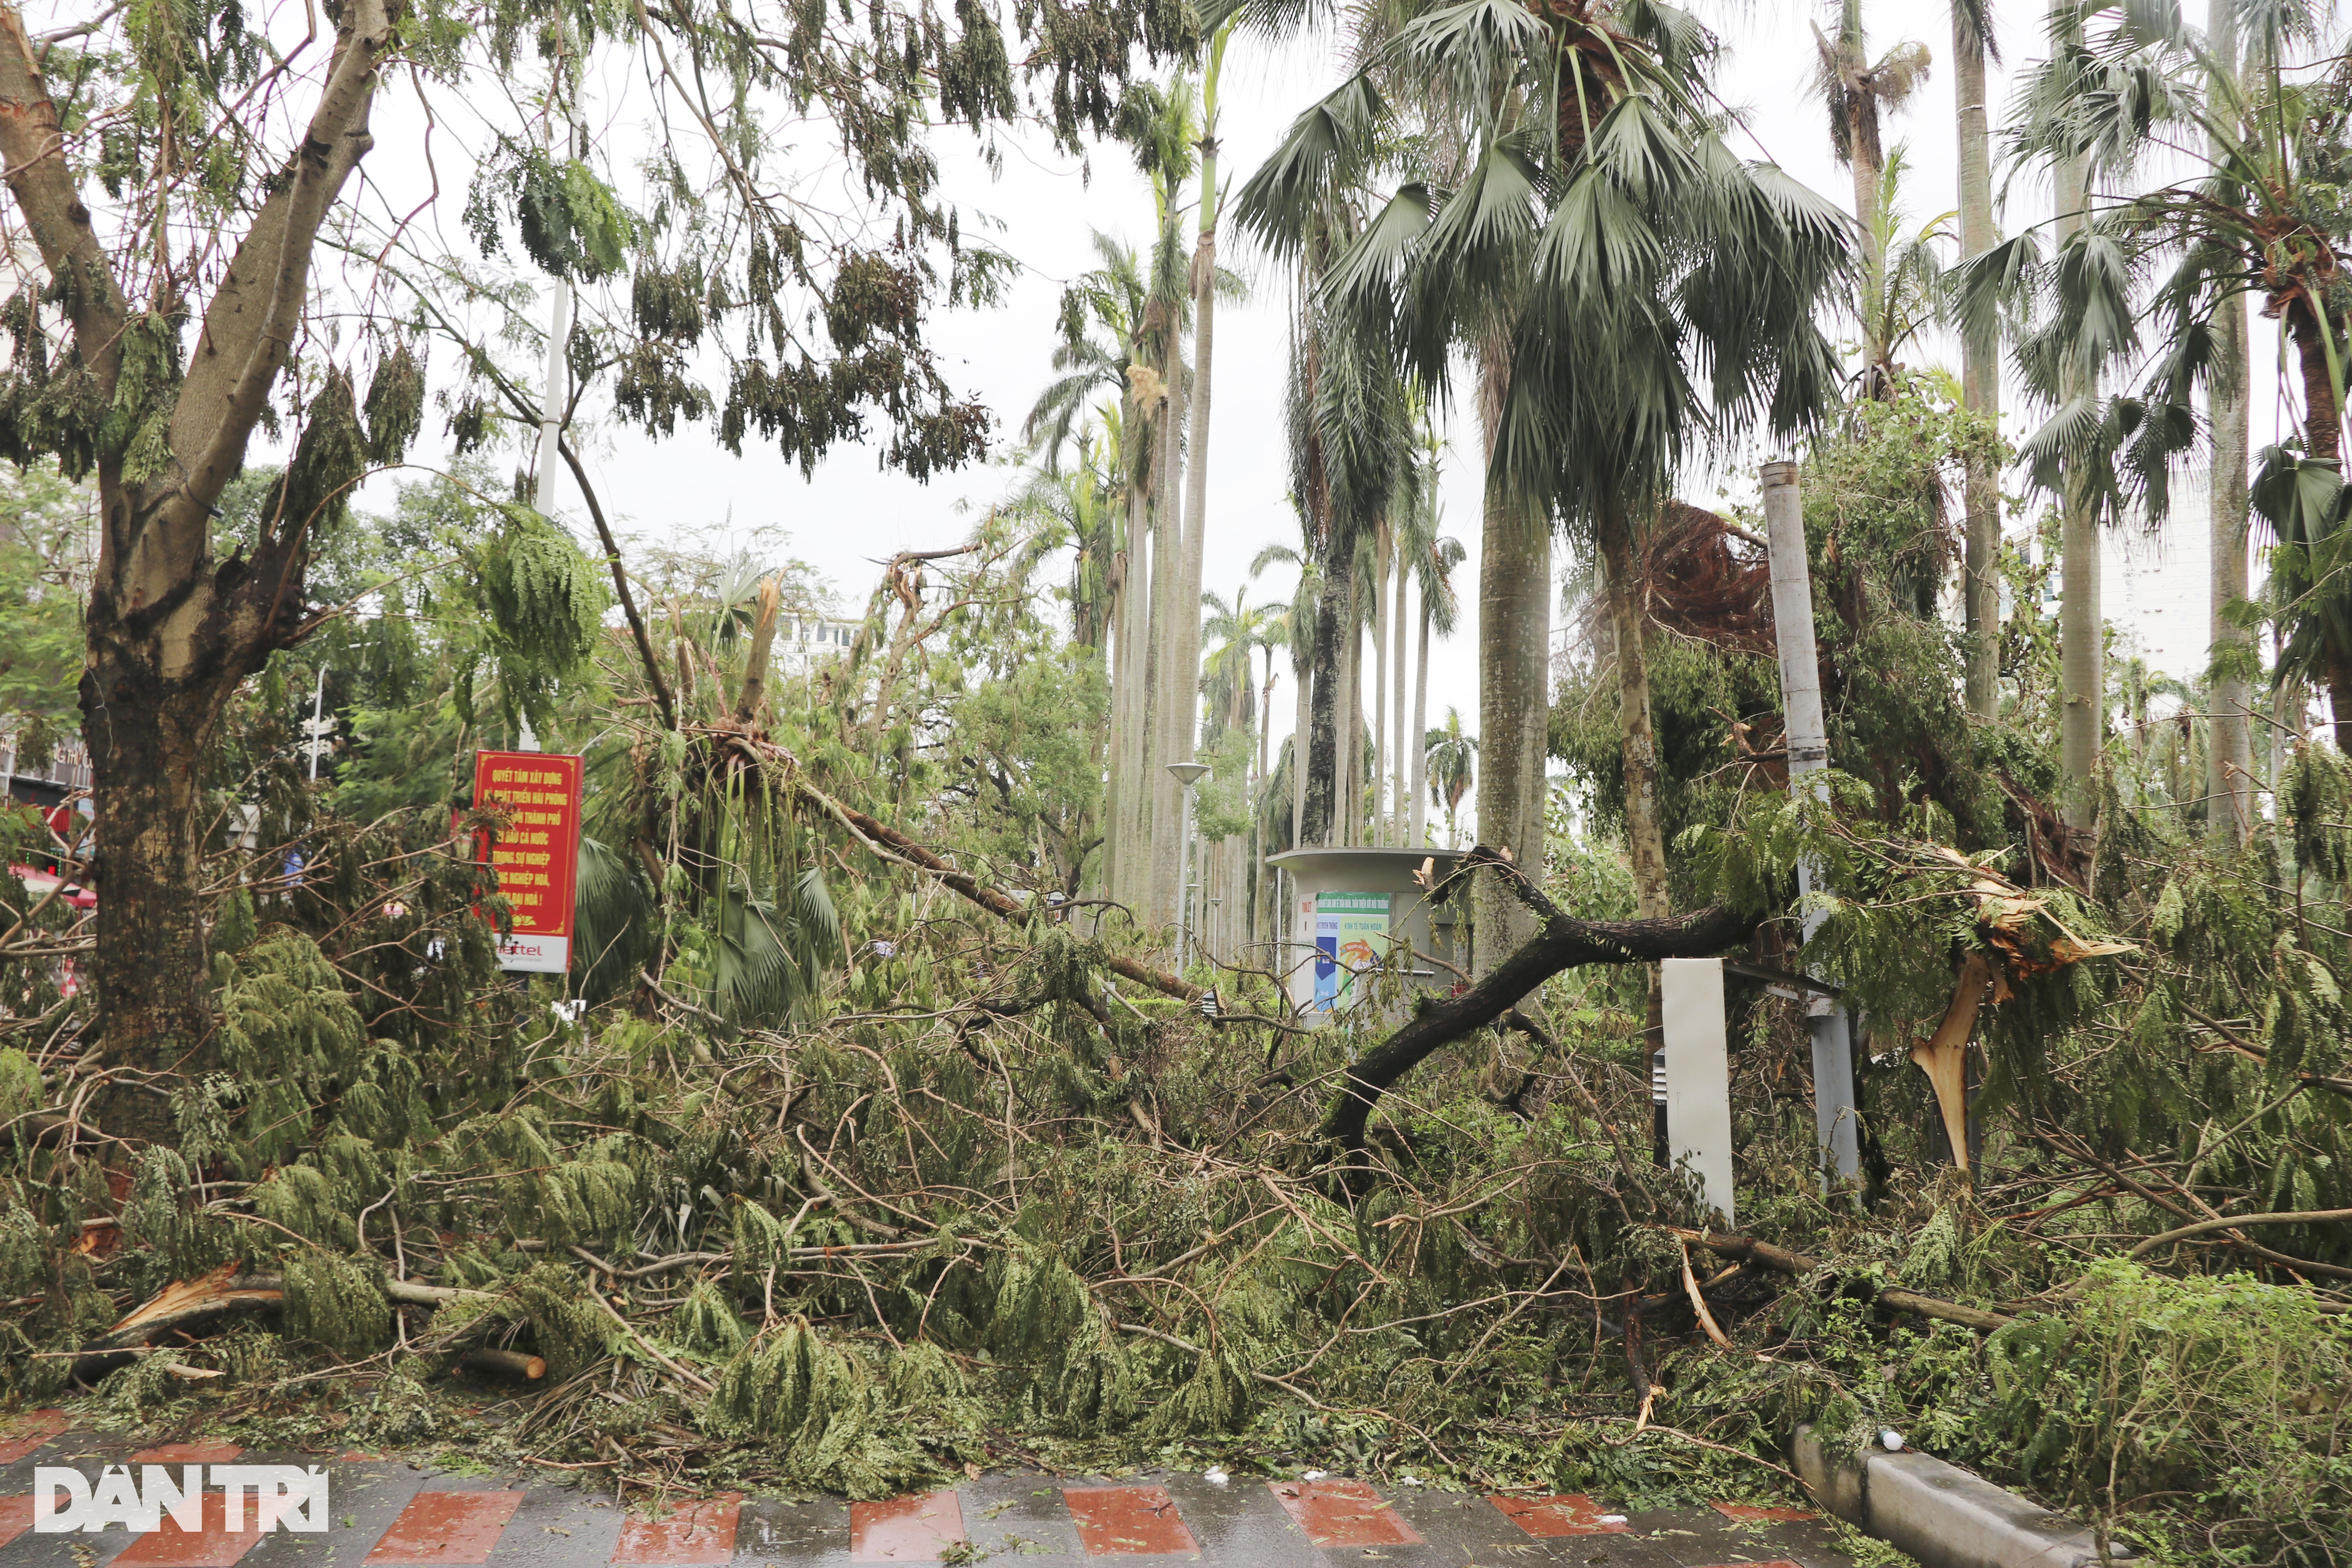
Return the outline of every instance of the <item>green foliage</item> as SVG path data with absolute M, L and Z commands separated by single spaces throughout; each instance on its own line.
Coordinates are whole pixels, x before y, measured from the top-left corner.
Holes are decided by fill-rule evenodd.
M 381 1268 L 332 1253 L 299 1249 L 288 1255 L 284 1266 L 284 1327 L 289 1337 L 311 1340 L 348 1360 L 376 1351 L 392 1339 L 391 1309 L 383 1292 Z

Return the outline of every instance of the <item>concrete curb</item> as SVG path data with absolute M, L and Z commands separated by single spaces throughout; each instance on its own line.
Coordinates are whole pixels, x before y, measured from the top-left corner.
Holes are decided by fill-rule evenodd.
M 1799 1426 L 1790 1446 L 1795 1468 L 1824 1510 L 1908 1553 L 1927 1568 L 2096 1568 L 2101 1562 L 2094 1531 L 1955 1466 L 1916 1451 L 1836 1454 L 1811 1425 Z M 2111 1546 L 2111 1558 L 2124 1561 L 2130 1553 Z

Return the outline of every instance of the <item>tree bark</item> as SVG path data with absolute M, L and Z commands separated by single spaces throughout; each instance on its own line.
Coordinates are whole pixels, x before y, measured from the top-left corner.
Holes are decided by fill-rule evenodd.
M 1371 658 L 1374 668 L 1373 737 L 1370 774 L 1371 805 L 1370 843 L 1378 846 L 1389 842 L 1385 795 L 1390 757 L 1389 696 L 1387 647 L 1390 620 L 1388 609 L 1390 576 L 1394 568 L 1395 539 L 1392 529 L 1382 527 L 1373 597 L 1371 630 Z
M 1151 756 L 1145 774 L 1151 797 L 1150 923 L 1156 928 L 1171 928 L 1179 918 L 1185 793 L 1165 764 L 1190 757 L 1189 732 L 1197 726 L 1199 707 L 1197 665 L 1188 673 L 1181 664 L 1182 628 L 1188 621 L 1194 626 L 1195 648 L 1200 611 L 1197 590 L 1187 603 L 1183 595 L 1185 545 L 1182 515 L 1181 465 L 1185 405 L 1181 334 L 1171 331 L 1160 462 L 1164 478 L 1159 510 L 1160 537 L 1155 545 L 1160 626 L 1155 637 Z
M 1311 700 L 1314 679 L 1312 661 L 1315 657 L 1311 635 L 1307 663 L 1302 665 L 1294 659 L 1293 804 L 1291 847 L 1301 847 L 1316 841 L 1309 838 L 1306 831 L 1307 790 L 1310 774 L 1309 757 L 1314 724 Z M 1316 626 L 1319 629 L 1319 594 Z
M 1426 704 L 1430 634 L 1430 608 L 1424 597 L 1420 605 L 1419 628 L 1411 737 L 1410 822 L 1407 843 L 1416 848 L 1426 843 L 1426 813 L 1428 803 L 1426 726 Z
M 1410 814 L 1409 780 L 1409 755 L 1416 739 L 1406 730 L 1406 627 L 1408 624 L 1408 582 L 1412 574 L 1401 553 L 1397 564 L 1393 603 L 1390 621 L 1392 647 L 1394 750 L 1391 753 L 1391 785 L 1394 802 L 1388 836 L 1390 841 L 1409 846 L 1418 841 L 1407 837 L 1407 823 Z
M 1545 520 L 1507 490 L 1490 472 L 1486 484 L 1479 582 L 1481 765 L 1476 779 L 1477 837 L 1507 853 L 1526 874 L 1540 882 L 1544 864 L 1543 779 L 1548 749 L 1550 544 Z M 1491 871 L 1478 879 L 1473 970 L 1481 976 L 1531 938 L 1535 923 L 1524 901 L 1508 892 L 1503 874 Z
M 1334 528 L 1328 548 L 1317 607 L 1311 681 L 1306 789 L 1298 843 L 1303 847 L 1333 847 L 1342 841 L 1335 837 L 1339 805 L 1338 773 L 1340 757 L 1342 642 L 1349 586 L 1353 578 L 1353 531 Z
M 155 473 L 133 479 L 115 455 L 98 464 L 101 549 L 84 622 L 88 651 L 79 693 L 92 763 L 101 903 L 94 972 L 102 1060 L 157 1071 L 202 1053 L 210 1030 L 210 987 L 201 908 L 201 765 L 221 715 L 238 686 L 301 626 L 310 517 L 272 520 L 248 557 L 220 563 L 213 553 L 211 510 L 243 463 L 247 446 L 299 331 L 316 238 L 354 168 L 373 147 L 368 114 L 392 26 L 382 0 L 352 0 L 339 16 L 336 41 L 300 145 L 283 165 L 217 282 L 169 416 L 168 456 Z M 51 277 L 75 280 L 65 300 L 76 342 L 109 400 L 115 396 L 130 310 L 76 184 L 51 97 L 17 7 L 0 5 L 0 148 L 12 196 Z M 141 1093 L 108 1119 L 114 1131 L 137 1138 L 168 1135 L 160 1098 Z
M 1999 564 L 2000 527 L 1999 474 L 1990 461 L 1970 460 L 1963 479 L 1967 524 L 1963 584 L 1965 625 L 1969 638 L 1966 658 L 1966 704 L 1970 715 L 1988 721 L 1998 717 L 2000 625 Z M 1959 4 L 1952 6 L 1963 260 L 1972 259 L 1990 249 L 1998 239 L 1992 201 L 1985 47 Z M 2000 417 L 1999 346 L 1996 334 L 1963 333 L 1963 406 L 1997 430 Z
M 2088 833 L 2096 827 L 2104 719 L 2104 630 L 2099 603 L 2100 539 L 2085 479 L 2070 463 L 2062 513 L 2062 602 L 2060 622 L 2062 705 L 2062 766 L 2064 782 L 2062 815 L 2068 826 Z M 2060 161 L 2057 182 L 2058 237 L 2061 247 L 2083 227 L 2087 195 L 2080 160 Z M 2060 400 L 2068 402 L 2092 394 L 2082 367 L 2071 356 L 2061 371 Z
M 1662 919 L 1670 911 L 1669 881 L 1658 799 L 1658 772 L 1641 613 L 1642 584 L 1636 570 L 1631 526 L 1624 507 L 1613 501 L 1601 509 L 1597 529 L 1607 605 L 1614 639 L 1619 684 L 1628 844 L 1639 914 L 1644 919 Z
M 1362 628 L 1355 571 L 1349 571 L 1343 594 L 1341 661 L 1338 677 L 1339 724 L 1334 802 L 1335 842 L 1346 847 L 1360 844 L 1362 810 L 1360 760 L 1363 743 L 1360 683 Z
M 1368 1120 L 1384 1091 L 1439 1048 L 1499 1019 L 1546 979 L 1574 964 L 1653 963 L 1664 958 L 1705 956 L 1746 941 L 1765 918 L 1715 906 L 1679 919 L 1589 923 L 1563 914 L 1532 886 L 1515 858 L 1507 863 L 1496 849 L 1482 841 L 1463 865 L 1499 882 L 1529 910 L 1534 930 L 1528 939 L 1495 963 L 1469 991 L 1441 1000 L 1424 996 L 1409 1022 L 1351 1065 L 1325 1118 L 1324 1133 L 1344 1150 L 1360 1156 Z

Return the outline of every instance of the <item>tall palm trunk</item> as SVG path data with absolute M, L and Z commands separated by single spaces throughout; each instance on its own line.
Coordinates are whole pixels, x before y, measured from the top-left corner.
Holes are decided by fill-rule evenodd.
M 1184 522 L 1177 559 L 1176 608 L 1169 647 L 1174 674 L 1168 689 L 1182 694 L 1164 732 L 1162 764 L 1193 761 L 1199 727 L 1197 691 L 1199 683 L 1207 475 L 1213 353 L 1217 147 L 1214 137 L 1216 70 L 1213 64 L 1206 86 L 1204 110 L 1208 129 L 1201 142 L 1199 223 L 1190 279 L 1193 311 L 1193 361 L 1189 379 L 1177 371 L 1171 386 L 1175 414 L 1171 419 L 1171 475 L 1180 444 L 1190 438 L 1182 496 Z M 1215 47 L 1214 59 L 1222 59 L 1222 38 Z
M 1426 742 L 1426 706 L 1431 617 L 1430 607 L 1425 593 L 1420 604 L 1417 655 L 1414 667 L 1414 689 L 1410 741 L 1409 828 L 1406 843 L 1414 847 L 1423 847 L 1426 837 L 1426 810 L 1428 803 Z
M 1477 835 L 1482 843 L 1508 849 L 1520 869 L 1540 881 L 1544 862 L 1543 781 L 1548 742 L 1550 545 L 1547 522 L 1537 510 L 1511 494 L 1490 471 L 1485 489 L 1479 584 L 1480 721 L 1482 763 L 1476 780 Z M 1481 878 L 1476 903 L 1475 965 L 1481 975 L 1494 969 L 1534 934 L 1535 917 L 1491 875 Z
M 1393 566 L 1395 536 L 1384 527 L 1377 563 L 1378 574 L 1372 606 L 1371 653 L 1374 668 L 1374 742 L 1370 776 L 1372 807 L 1370 843 L 1381 846 L 1388 842 L 1385 795 L 1390 744 L 1387 647 L 1389 582 Z
M 1995 719 L 1999 709 L 2000 613 L 1999 595 L 2000 500 L 1998 470 L 1990 460 L 1971 459 L 1963 479 L 1967 522 L 1963 590 L 1964 620 L 1969 637 L 1965 680 L 1967 710 L 1979 719 Z M 1969 20 L 1965 5 L 1952 5 L 1963 259 L 1974 259 L 1997 243 L 1991 188 L 1985 41 Z M 1994 333 L 1963 333 L 1963 403 L 1968 411 L 1997 426 L 2000 411 L 1999 347 Z
M 1628 840 L 1639 916 L 1660 919 L 1671 913 L 1667 867 L 1658 799 L 1658 771 L 1641 612 L 1641 583 L 1636 570 L 1631 523 L 1622 506 L 1612 501 L 1600 510 L 1597 532 L 1618 671 Z
M 1342 696 L 1345 636 L 1355 542 L 1352 529 L 1333 528 L 1318 595 L 1314 638 L 1306 781 L 1298 842 L 1303 847 L 1333 847 L 1345 842 L 1338 837 L 1340 731 L 1345 715 Z
M 1190 758 L 1190 737 L 1198 721 L 1197 655 L 1190 675 L 1181 660 L 1181 628 L 1188 620 L 1193 626 L 1196 650 L 1201 605 L 1197 589 L 1188 603 L 1183 597 L 1185 545 L 1182 526 L 1181 467 L 1185 402 L 1181 355 L 1171 331 L 1166 385 L 1166 406 L 1159 458 L 1165 478 L 1159 511 L 1161 537 L 1157 547 L 1156 577 L 1164 589 L 1157 598 L 1161 619 L 1154 647 L 1159 672 L 1155 679 L 1152 752 L 1147 776 L 1152 798 L 1150 921 L 1154 927 L 1168 928 L 1179 918 L 1185 793 L 1166 764 Z
M 1339 831 L 1338 843 L 1349 847 L 1361 843 L 1361 756 L 1364 740 L 1360 688 L 1362 637 L 1361 612 L 1355 573 L 1351 571 L 1345 592 L 1341 665 L 1339 676 L 1340 713 L 1339 750 L 1335 787 L 1335 812 Z
M 2095 830 L 2099 802 L 2099 770 L 2105 702 L 2103 627 L 2099 601 L 2099 536 L 2086 479 L 2069 464 L 2062 517 L 2062 607 L 2061 611 L 2062 764 L 2065 784 L 2061 814 L 2070 828 Z M 2084 226 L 2087 199 L 2084 171 L 2079 158 L 2060 161 L 2056 186 L 2058 242 L 2062 247 Z M 2090 394 L 2084 369 L 2071 355 L 2061 370 L 2061 401 L 2069 401 Z
M 2211 668 L 2206 794 L 2209 836 L 2217 844 L 2234 847 L 2246 842 L 2253 818 L 2250 674 L 2255 657 L 2249 634 L 2228 618 L 2229 607 L 2247 599 L 2250 590 L 2247 535 L 2251 373 L 2246 300 L 2242 296 L 2224 301 L 2215 316 L 2213 349 L 2215 370 L 2209 400 L 2213 446 L 2210 501 L 2210 633 Z M 2235 82 L 2239 66 L 2236 7 L 2228 4 L 2212 6 L 2209 18 L 2208 47 L 2219 70 Z
M 1306 832 L 1307 791 L 1310 770 L 1308 760 L 1313 727 L 1311 696 L 1314 680 L 1312 660 L 1314 657 L 1310 639 L 1307 662 L 1302 664 L 1294 658 L 1293 804 L 1291 847 L 1299 848 L 1314 842 Z M 1319 595 L 1318 622 L 1319 626 Z
M 2305 396 L 2305 443 L 2307 458 L 2341 468 L 2341 405 L 2327 358 L 2327 330 L 2307 300 L 2297 298 L 2285 306 L 2289 333 L 2296 350 Z M 2326 674 L 2334 729 L 2338 750 L 2352 753 L 2352 649 L 2323 631 Z
M 1393 678 L 1393 731 L 1395 738 L 1391 766 L 1393 804 L 1388 834 L 1390 841 L 1409 846 L 1417 844 L 1417 839 L 1407 837 L 1407 822 L 1410 813 L 1408 759 L 1418 738 L 1406 729 L 1406 641 L 1408 583 L 1412 574 L 1401 553 L 1397 562 L 1394 597 L 1390 618 Z
M 1153 595 L 1150 504 L 1140 468 L 1146 457 L 1139 450 L 1129 489 L 1128 580 L 1125 592 L 1121 672 L 1119 758 L 1119 806 L 1111 830 L 1118 841 L 1118 883 L 1114 897 L 1138 916 L 1143 916 L 1149 854 L 1150 791 L 1144 774 L 1149 757 Z M 1139 442 L 1150 427 L 1139 408 L 1131 426 Z

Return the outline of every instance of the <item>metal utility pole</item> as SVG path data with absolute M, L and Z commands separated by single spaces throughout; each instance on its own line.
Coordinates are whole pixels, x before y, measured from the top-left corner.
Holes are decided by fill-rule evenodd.
M 1825 726 L 1821 696 L 1809 565 L 1796 465 L 1786 460 L 1763 464 L 1761 474 L 1774 618 L 1783 701 L 1786 750 L 1792 798 L 1827 800 L 1826 781 L 1816 777 L 1828 767 Z M 1850 1022 L 1842 1003 L 1816 993 L 1808 1001 L 1819 1142 L 1828 1168 L 1839 1180 L 1853 1180 L 1860 1169 Z M 1810 896 L 1819 880 L 1819 868 L 1802 861 L 1798 868 L 1801 899 Z M 1825 917 L 1810 909 L 1803 917 L 1803 937 L 1809 942 Z

